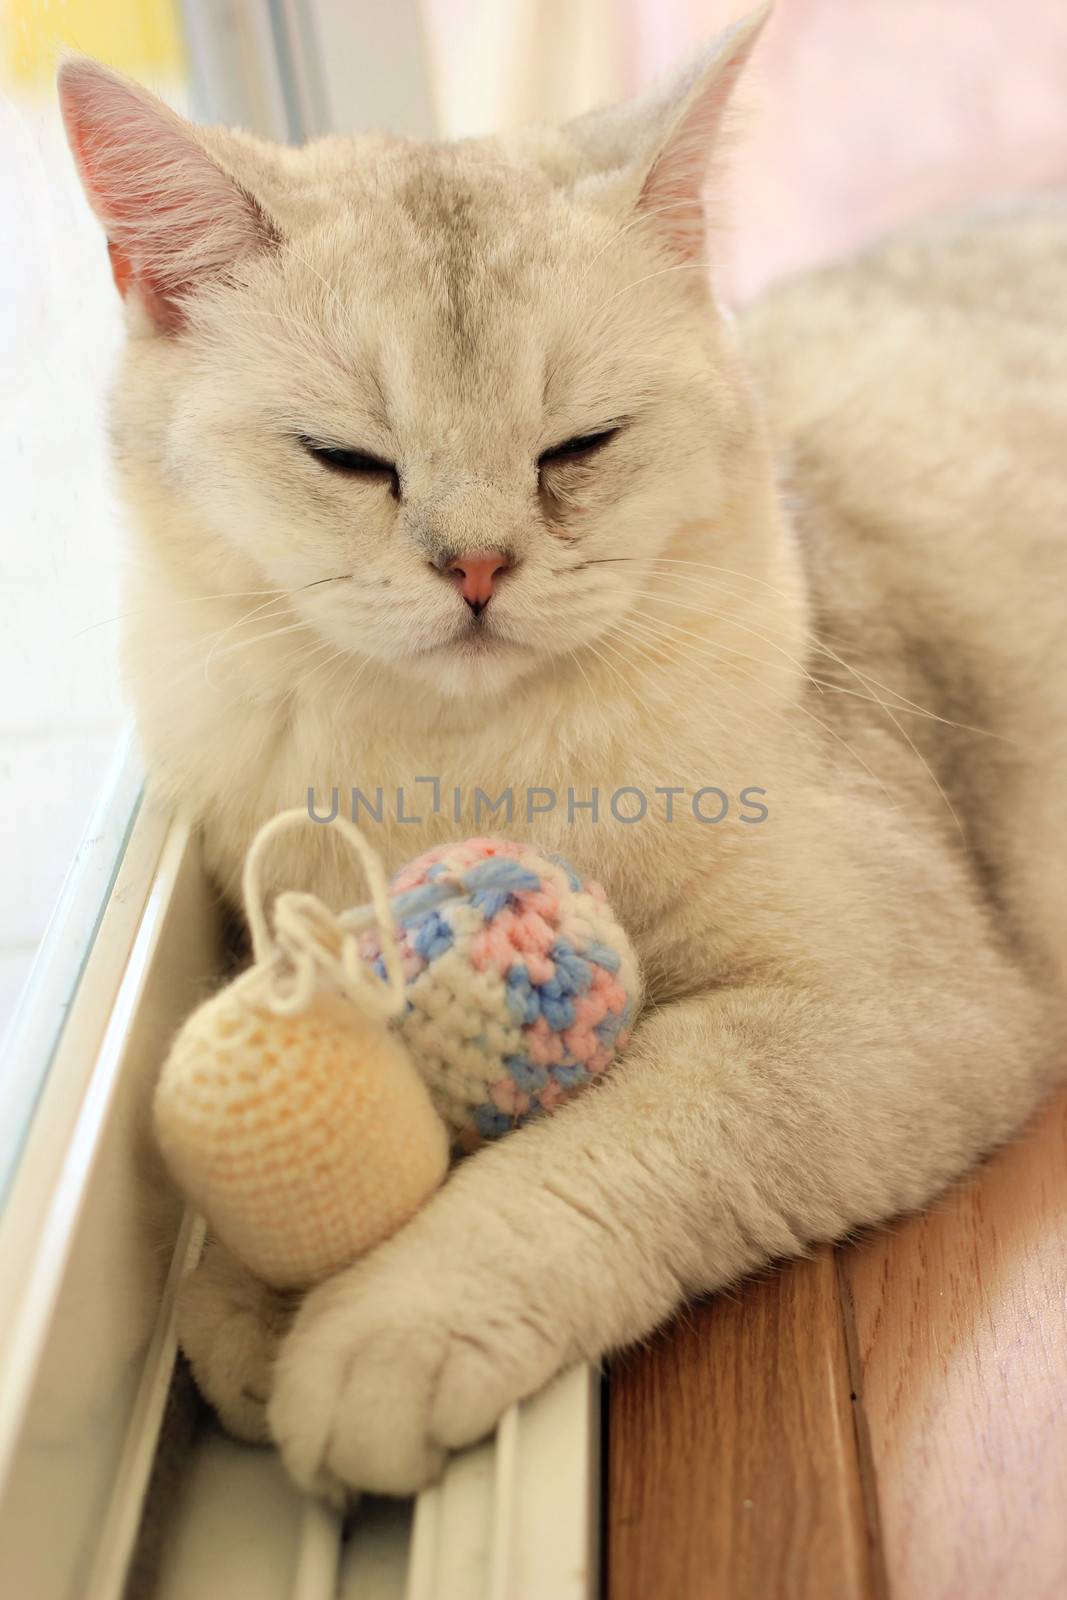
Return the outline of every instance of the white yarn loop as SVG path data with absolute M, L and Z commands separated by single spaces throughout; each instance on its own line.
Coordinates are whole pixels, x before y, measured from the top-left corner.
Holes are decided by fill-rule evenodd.
M 276 1015 L 291 1017 L 307 1010 L 323 982 L 338 988 L 351 1001 L 385 1018 L 397 1017 L 406 1005 L 405 979 L 397 946 L 396 929 L 384 866 L 377 853 L 354 823 L 339 815 L 332 823 L 360 857 L 371 898 L 369 904 L 338 914 L 312 894 L 290 890 L 279 895 L 273 906 L 273 928 L 267 916 L 261 880 L 263 857 L 278 834 L 313 821 L 305 809 L 297 808 L 276 815 L 260 828 L 248 853 L 243 874 L 243 892 L 256 966 L 262 972 L 263 1000 Z M 385 980 L 375 973 L 360 956 L 358 935 L 376 923 L 378 927 Z

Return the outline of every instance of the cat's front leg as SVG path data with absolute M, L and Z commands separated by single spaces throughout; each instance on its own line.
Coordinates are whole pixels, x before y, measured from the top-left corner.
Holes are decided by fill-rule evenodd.
M 202 1395 L 211 1403 L 228 1433 L 251 1442 L 266 1442 L 270 1437 L 265 1416 L 273 1366 L 281 1341 L 295 1314 L 296 1297 L 281 1294 L 258 1281 L 216 1239 L 207 1238 L 199 1262 L 183 1286 L 178 1308 L 178 1339 Z
M 413 1491 L 437 1475 L 447 1452 L 487 1434 L 508 1404 L 535 1391 L 560 1368 L 643 1337 L 688 1294 L 714 1289 L 764 1261 L 924 1199 L 1031 1107 L 1040 1083 L 1034 1064 L 1005 1058 L 1006 1041 L 989 1015 L 973 1017 L 974 1037 L 951 1037 L 931 1062 L 926 1027 L 899 1027 L 900 1006 L 756 987 L 682 1002 L 652 1013 L 638 1030 L 625 1060 L 582 1099 L 470 1159 L 401 1235 L 309 1295 L 280 1354 L 268 1416 L 272 1432 L 298 1482 L 336 1495 L 351 1487 L 398 1494 Z M 981 1053 L 990 1051 L 997 1090 L 983 1095 Z

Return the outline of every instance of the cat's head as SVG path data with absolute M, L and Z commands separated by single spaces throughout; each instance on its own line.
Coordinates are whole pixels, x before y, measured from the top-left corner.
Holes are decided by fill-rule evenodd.
M 763 22 L 762 12 L 729 32 L 673 83 L 634 103 L 519 136 L 438 146 L 383 138 L 325 139 L 299 150 L 267 145 L 238 133 L 191 127 L 137 87 L 86 60 L 67 63 L 61 74 L 62 107 L 80 175 L 106 231 L 115 280 L 129 307 L 130 349 L 115 408 L 121 468 L 149 502 L 177 507 L 187 546 L 179 557 L 205 587 L 287 590 L 295 617 L 332 645 L 448 695 L 486 694 L 610 634 L 645 590 L 672 533 L 696 517 L 722 521 L 722 564 L 736 567 L 745 530 L 729 512 L 752 421 L 729 335 L 707 282 L 703 193 L 727 98 Z

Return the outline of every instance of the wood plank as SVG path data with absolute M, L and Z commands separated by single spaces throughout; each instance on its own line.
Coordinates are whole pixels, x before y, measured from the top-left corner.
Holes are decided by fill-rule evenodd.
M 999 1154 L 973 1179 L 928 1213 L 842 1253 L 841 1266 L 853 1300 L 858 1359 L 891 1594 L 898 1600 L 1063 1600 L 1067 1585 L 1067 1093 L 1050 1104 L 1026 1137 Z
M 611 1372 L 608 1457 L 607 1600 L 872 1600 L 871 1560 L 857 1463 L 846 1350 L 832 1251 L 827 1250 L 686 1311 L 651 1343 L 615 1362 Z

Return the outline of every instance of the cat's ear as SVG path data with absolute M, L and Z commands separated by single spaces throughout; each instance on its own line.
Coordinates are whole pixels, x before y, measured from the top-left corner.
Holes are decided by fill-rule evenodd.
M 635 101 L 576 119 L 567 130 L 585 151 L 587 172 L 591 169 L 609 198 L 626 203 L 647 218 L 650 230 L 669 251 L 684 260 L 697 262 L 704 257 L 706 230 L 704 193 L 720 140 L 725 112 L 738 80 L 773 8 L 769 2 L 723 32 L 676 76 Z
M 143 88 L 87 58 L 66 60 L 59 71 L 58 90 L 67 136 L 89 202 L 106 231 L 113 276 L 122 296 L 135 292 L 157 328 L 170 333 L 183 325 L 185 301 L 192 290 L 232 265 L 237 258 L 276 239 L 276 231 L 252 197 L 207 154 L 192 127 Z

